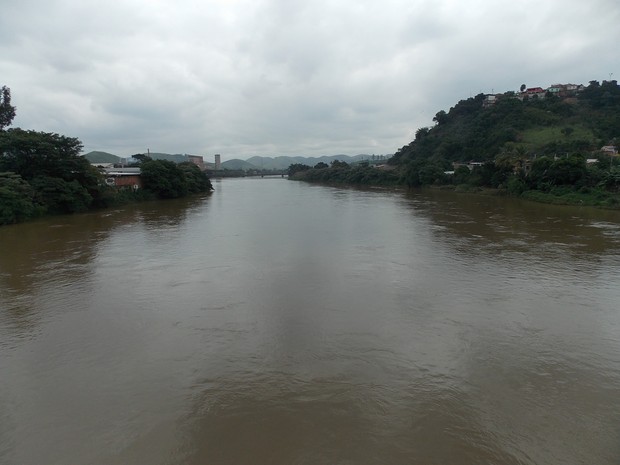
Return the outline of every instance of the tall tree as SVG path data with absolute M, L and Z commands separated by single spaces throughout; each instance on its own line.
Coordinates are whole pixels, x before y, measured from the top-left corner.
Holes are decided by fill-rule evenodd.
M 11 124 L 16 114 L 16 108 L 11 105 L 11 98 L 10 89 L 3 85 L 0 94 L 0 131 Z

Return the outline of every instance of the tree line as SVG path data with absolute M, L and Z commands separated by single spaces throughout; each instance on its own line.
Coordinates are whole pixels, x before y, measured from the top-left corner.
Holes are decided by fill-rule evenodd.
M 128 201 L 159 198 L 172 198 L 211 190 L 212 186 L 209 179 L 197 166 L 190 163 L 177 164 L 163 160 L 144 160 L 141 167 L 144 188 L 136 192 L 132 190 L 119 190 L 106 184 L 104 173 L 92 166 L 86 158 L 80 156 L 83 147 L 80 139 L 57 134 L 17 128 L 6 129 L 12 122 L 16 114 L 16 108 L 11 103 L 10 89 L 4 85 L 0 94 L 0 225 L 24 221 L 41 215 L 74 213 L 117 205 Z

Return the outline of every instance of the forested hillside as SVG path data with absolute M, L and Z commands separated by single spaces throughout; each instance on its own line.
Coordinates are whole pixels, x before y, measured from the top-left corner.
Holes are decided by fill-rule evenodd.
M 371 184 L 399 184 L 411 187 L 434 185 L 449 186 L 466 191 L 493 188 L 501 192 L 547 202 L 581 204 L 616 207 L 620 204 L 620 158 L 616 155 L 620 140 L 620 88 L 616 81 L 592 82 L 587 86 L 569 84 L 553 86 L 545 90 L 539 87 L 526 89 L 524 84 L 519 92 L 490 95 L 481 94 L 461 101 L 447 111 L 439 111 L 434 118 L 435 126 L 418 129 L 412 142 L 398 150 L 382 170 L 368 166 L 346 166 L 335 164 L 318 167 L 291 165 L 289 172 L 292 178 L 316 182 Z
M 519 99 L 518 93 L 510 92 L 497 96 L 493 104 L 485 105 L 486 96 L 482 94 L 460 101 L 447 112 L 440 110 L 432 120 L 437 124 L 431 128 L 421 128 L 417 130 L 415 140 L 400 149 L 392 159 L 392 163 L 401 164 L 414 160 L 432 160 L 447 168 L 455 161 L 492 161 L 503 154 L 517 154 L 523 156 L 563 155 L 568 154 L 590 154 L 605 145 L 614 145 L 615 138 L 620 138 L 620 88 L 616 81 L 605 81 L 601 84 L 592 80 L 589 85 L 573 96 L 564 98 L 555 96 L 548 92 L 541 97 Z

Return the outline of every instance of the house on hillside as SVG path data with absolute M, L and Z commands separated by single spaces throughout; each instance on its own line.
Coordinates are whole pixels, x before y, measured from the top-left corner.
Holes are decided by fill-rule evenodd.
M 483 104 L 483 108 L 487 108 L 495 104 L 498 100 L 497 95 L 493 94 L 486 94 L 484 97 Z
M 535 98 L 541 98 L 539 99 L 545 98 L 546 92 L 543 88 L 539 87 L 531 87 L 533 88 L 528 88 L 523 92 L 519 94 L 518 98 L 521 100 Z
M 607 155 L 613 156 L 617 156 L 618 154 L 618 149 L 616 146 L 608 145 L 609 146 L 605 146 L 601 147 L 600 151 Z

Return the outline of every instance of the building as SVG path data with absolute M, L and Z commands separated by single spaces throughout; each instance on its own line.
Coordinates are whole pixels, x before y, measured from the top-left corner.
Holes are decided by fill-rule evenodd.
M 187 155 L 187 161 L 194 164 L 199 167 L 200 170 L 203 171 L 206 169 L 204 162 L 203 156 Z
M 119 188 L 130 188 L 136 190 L 142 188 L 141 168 L 131 167 L 133 168 L 111 168 L 105 169 L 105 174 L 106 178 L 105 181 L 107 185 Z
M 215 154 L 215 168 L 214 168 L 217 172 L 217 170 L 221 170 L 221 155 L 219 154 Z

